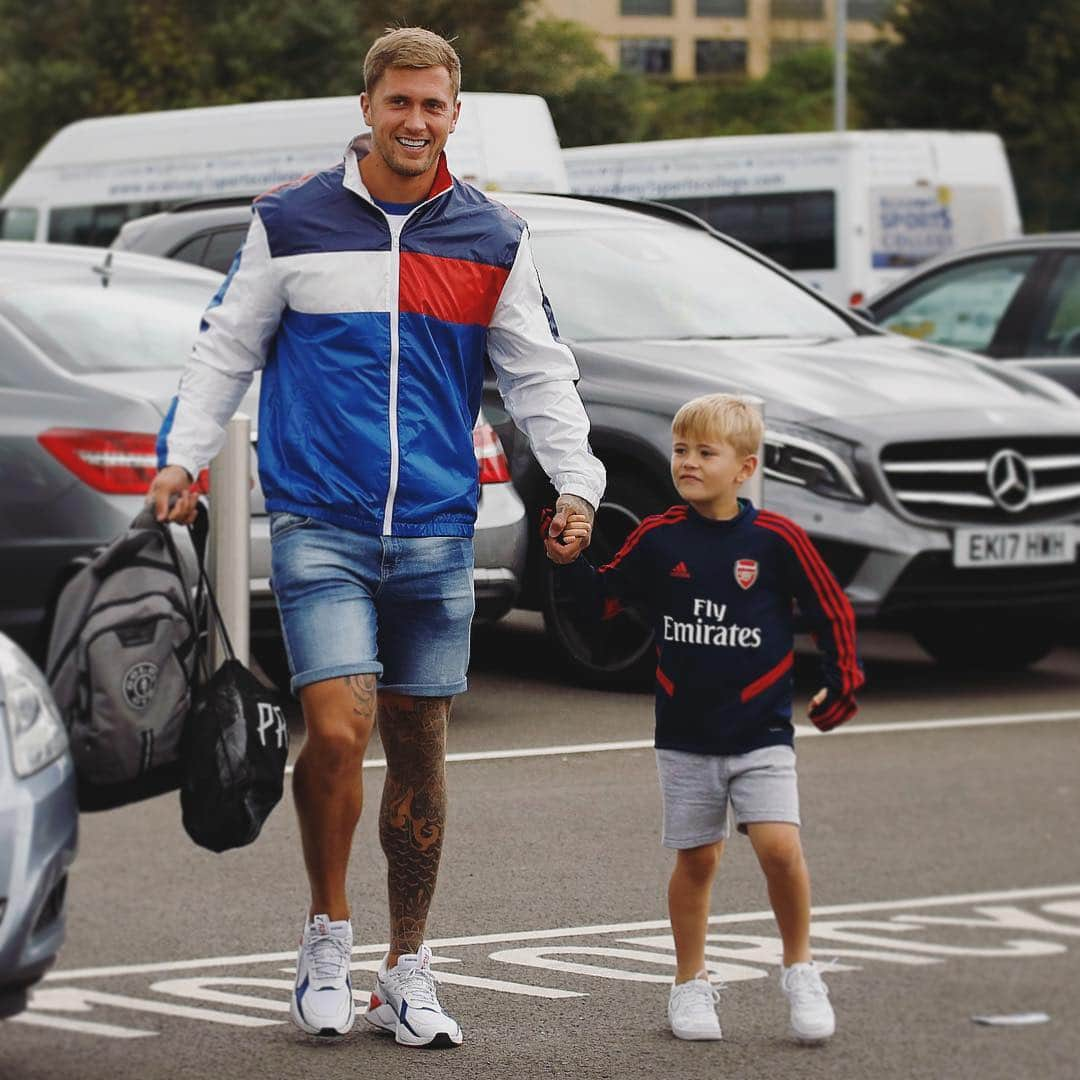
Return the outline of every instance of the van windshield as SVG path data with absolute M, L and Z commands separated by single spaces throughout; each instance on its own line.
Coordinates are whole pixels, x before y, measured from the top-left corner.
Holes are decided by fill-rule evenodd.
M 126 280 L 127 275 L 114 275 L 107 288 L 97 280 L 36 281 L 23 287 L 5 288 L 0 299 L 0 314 L 10 320 L 52 360 L 73 374 L 179 367 L 187 361 L 203 313 L 217 285 L 212 280 L 205 283 L 169 277 L 144 275 Z
M 570 340 L 761 338 L 783 337 L 848 338 L 856 333 L 840 315 L 787 279 L 715 237 L 683 226 L 649 225 L 564 231 L 536 231 L 531 234 L 535 259 L 561 335 Z

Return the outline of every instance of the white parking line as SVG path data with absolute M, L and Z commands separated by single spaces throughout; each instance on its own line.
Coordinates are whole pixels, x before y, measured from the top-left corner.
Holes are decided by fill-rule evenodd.
M 847 725 L 827 733 L 830 739 L 858 735 L 878 735 L 920 731 L 944 730 L 977 727 L 1008 726 L 1037 723 L 1073 722 L 1080 720 L 1080 710 L 1003 714 L 955 718 L 943 718 L 918 721 Z M 653 739 L 601 743 L 575 744 L 454 753 L 447 754 L 447 762 L 468 762 L 552 756 L 560 756 L 653 749 Z M 794 725 L 797 738 L 817 737 L 825 734 L 810 725 Z M 385 759 L 364 760 L 363 768 L 384 768 L 386 763 Z M 292 765 L 286 767 L 286 773 L 292 773 Z
M 815 906 L 811 910 L 815 919 L 831 916 L 980 904 L 1071 898 L 1080 894 L 1080 883 L 1062 885 L 1022 888 L 962 894 Z M 139 974 L 246 966 L 295 960 L 296 951 L 294 947 L 288 951 L 182 960 L 51 971 L 44 976 L 45 983 Z M 434 950 L 457 947 L 669 930 L 669 919 L 473 935 L 428 940 L 428 945 Z M 709 916 L 710 926 L 723 926 L 772 920 L 771 910 L 762 910 Z M 387 943 L 353 946 L 353 956 L 383 956 L 388 948 Z

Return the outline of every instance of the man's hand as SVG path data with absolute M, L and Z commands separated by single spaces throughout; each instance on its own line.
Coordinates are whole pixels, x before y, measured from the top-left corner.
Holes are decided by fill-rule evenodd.
M 192 524 L 195 520 L 199 494 L 193 487 L 193 481 L 187 471 L 179 466 L 173 465 L 165 467 L 158 472 L 151 484 L 146 499 L 147 504 L 153 507 L 156 520 L 160 522 L 170 521 L 186 525 Z
M 546 555 L 551 561 L 564 565 L 572 562 L 589 546 L 595 512 L 590 504 L 578 496 L 561 494 L 556 503 L 556 512 L 548 524 L 543 537 Z

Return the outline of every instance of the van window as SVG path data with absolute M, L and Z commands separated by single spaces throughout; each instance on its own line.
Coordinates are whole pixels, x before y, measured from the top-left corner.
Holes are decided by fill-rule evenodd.
M 38 220 L 38 210 L 31 208 L 11 207 L 0 211 L 0 239 L 11 240 L 31 241 L 35 239 Z
M 161 211 L 175 205 L 175 201 L 147 201 L 132 203 L 104 204 L 55 208 L 50 211 L 48 227 L 48 241 L 53 242 L 108 247 L 125 222 L 132 219 Z
M 830 270 L 836 267 L 835 235 L 836 227 L 835 191 L 825 190 L 736 196 L 710 196 L 663 200 L 671 205 L 690 211 L 717 229 L 756 249 L 789 270 Z

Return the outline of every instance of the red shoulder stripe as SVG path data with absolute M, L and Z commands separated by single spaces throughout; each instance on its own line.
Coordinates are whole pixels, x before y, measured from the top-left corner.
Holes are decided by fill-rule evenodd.
M 638 543 L 646 533 L 660 526 L 678 523 L 686 519 L 688 508 L 684 505 L 677 505 L 670 508 L 662 514 L 646 517 L 630 534 L 624 542 L 622 546 L 609 563 L 599 568 L 600 573 L 606 572 L 616 567 Z
M 755 523 L 781 536 L 795 552 L 832 626 L 842 680 L 841 692 L 845 695 L 850 694 L 864 681 L 857 665 L 854 637 L 854 614 L 849 601 L 803 530 L 791 520 L 767 511 L 760 511 L 755 518 Z

